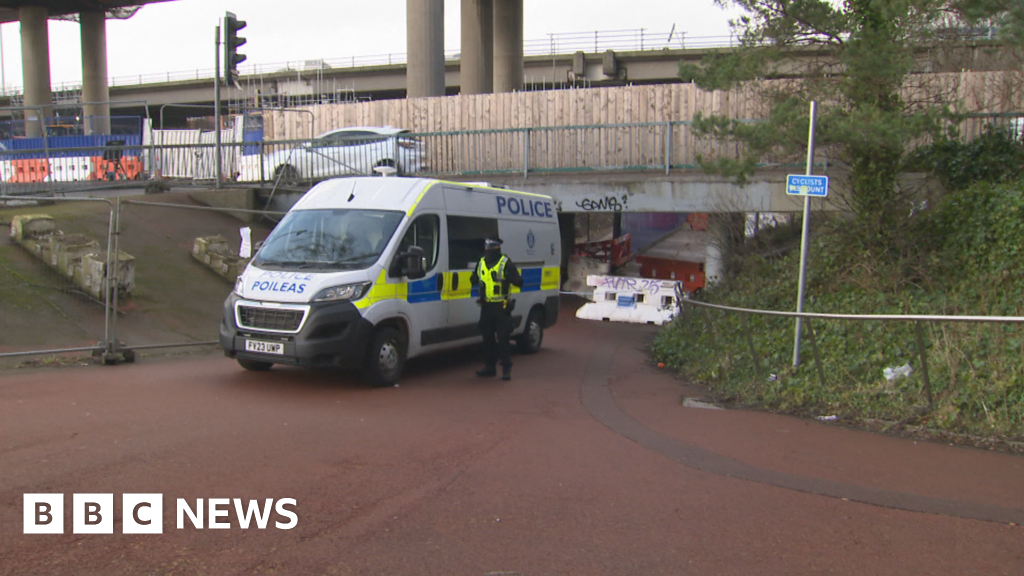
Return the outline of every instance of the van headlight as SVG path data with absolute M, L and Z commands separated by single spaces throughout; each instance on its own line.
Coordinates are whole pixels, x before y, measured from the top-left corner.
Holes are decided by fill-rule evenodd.
M 233 291 L 237 296 L 241 297 L 243 296 L 242 292 L 244 283 L 243 284 L 243 279 L 240 274 L 236 279 Z
M 312 302 L 345 301 L 353 301 L 358 300 L 363 297 L 368 290 L 372 283 L 370 282 L 349 284 L 328 288 L 321 291 L 313 298 Z

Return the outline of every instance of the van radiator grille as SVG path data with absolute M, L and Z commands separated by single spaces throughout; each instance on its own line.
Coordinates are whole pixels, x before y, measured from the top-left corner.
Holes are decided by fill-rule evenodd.
M 260 330 L 297 331 L 302 321 L 304 313 L 302 310 L 288 310 L 272 309 L 257 307 L 239 306 L 239 319 L 243 327 Z

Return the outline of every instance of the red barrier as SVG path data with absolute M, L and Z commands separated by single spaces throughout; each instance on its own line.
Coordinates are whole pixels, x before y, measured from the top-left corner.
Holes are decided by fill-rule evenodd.
M 626 263 L 630 258 L 632 254 L 631 249 L 631 239 L 630 234 L 626 234 L 620 237 L 610 240 L 578 244 L 574 246 L 573 255 L 588 257 L 610 263 L 613 266 L 620 266 Z
M 650 257 L 640 255 L 636 260 L 641 265 L 640 276 L 646 278 L 682 281 L 684 291 L 691 293 L 705 287 L 705 272 L 703 263 L 698 263 Z
M 708 214 L 704 213 L 691 213 L 687 215 L 687 221 L 690 225 L 692 230 L 706 231 L 708 224 Z

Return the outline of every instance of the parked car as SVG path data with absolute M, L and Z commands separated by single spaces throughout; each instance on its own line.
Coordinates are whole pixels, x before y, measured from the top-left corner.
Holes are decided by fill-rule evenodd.
M 269 178 L 285 181 L 316 181 L 338 176 L 353 175 L 375 175 L 375 169 L 381 167 L 392 167 L 400 174 L 415 174 L 422 171 L 423 165 L 422 143 L 414 138 L 407 136 L 408 130 L 387 126 L 383 127 L 348 127 L 328 131 L 301 146 L 275 151 L 267 155 L 263 166 Z

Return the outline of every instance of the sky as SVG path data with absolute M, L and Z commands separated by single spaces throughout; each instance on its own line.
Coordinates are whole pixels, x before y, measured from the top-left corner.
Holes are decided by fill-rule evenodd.
M 321 59 L 329 62 L 354 57 L 406 53 L 406 0 L 174 0 L 145 6 L 131 19 L 107 21 L 108 76 L 117 84 L 152 81 L 164 75 L 181 78 L 197 71 L 213 71 L 215 28 L 228 10 L 248 24 L 240 34 L 248 41 L 239 51 L 249 58 L 239 68 L 255 65 L 269 69 L 283 68 L 285 63 Z M 717 6 L 710 0 L 524 0 L 524 42 L 550 39 L 552 34 L 607 32 L 644 29 L 644 36 L 667 38 L 673 29 L 688 38 L 729 36 L 728 20 L 736 15 Z M 52 85 L 81 83 L 81 48 L 78 22 L 50 21 L 48 30 Z M 0 80 L 6 88 L 22 86 L 20 38 L 20 23 L 14 22 L 1 25 Z M 460 0 L 445 0 L 445 50 L 457 51 L 460 41 Z

